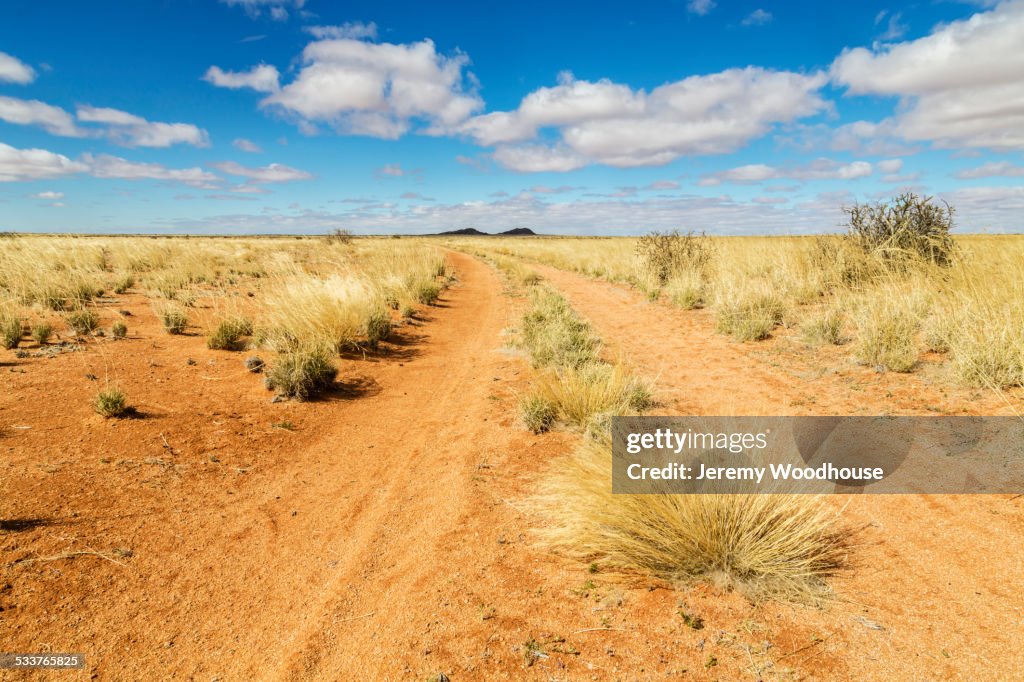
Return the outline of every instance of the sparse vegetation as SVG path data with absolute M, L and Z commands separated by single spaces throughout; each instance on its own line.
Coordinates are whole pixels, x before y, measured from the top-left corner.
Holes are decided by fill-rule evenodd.
M 0 347 L 7 349 L 12 349 L 16 348 L 20 341 L 22 334 L 22 324 L 21 319 L 12 313 L 6 310 L 0 310 Z
M 45 345 L 53 334 L 53 329 L 52 324 L 44 321 L 34 324 L 31 330 L 31 335 L 34 341 L 39 345 Z
M 98 314 L 93 310 L 81 308 L 72 311 L 66 314 L 66 320 L 70 328 L 79 336 L 83 336 L 93 331 L 98 328 L 100 319 Z
M 98 392 L 93 401 L 93 408 L 96 413 L 106 418 L 115 418 L 125 416 L 129 410 L 127 403 L 127 396 L 122 390 L 115 386 L 107 386 Z
M 238 316 L 229 316 L 220 320 L 214 330 L 206 339 L 207 347 L 211 349 L 236 351 L 245 348 L 244 337 L 253 334 L 253 325 L 248 319 Z
M 865 251 L 891 263 L 917 258 L 942 266 L 950 265 L 955 254 L 955 244 L 950 234 L 953 224 L 954 209 L 948 204 L 940 205 L 930 197 L 922 197 L 912 193 L 903 193 L 887 203 L 867 204 L 857 204 L 845 209 L 849 217 L 848 236 Z
M 642 571 L 673 582 L 703 579 L 736 588 L 752 599 L 771 597 L 814 601 L 827 591 L 825 580 L 843 565 L 846 552 L 836 517 L 816 497 L 800 495 L 637 495 L 611 494 L 611 443 L 606 439 L 585 439 L 575 453 L 552 471 L 537 502 L 549 521 L 541 533 L 551 545 L 586 561 L 597 561 L 620 570 Z
M 313 347 L 311 348 L 297 348 L 281 354 L 271 368 L 267 370 L 265 382 L 268 388 L 274 390 L 280 395 L 302 401 L 313 398 L 330 388 L 337 374 L 337 369 L 332 362 L 329 352 L 323 348 Z
M 121 320 L 117 320 L 112 324 L 111 331 L 112 338 L 119 339 L 127 338 L 128 328 L 125 322 Z
M 162 306 L 157 309 L 157 314 L 166 333 L 173 335 L 178 335 L 182 334 L 186 331 L 188 324 L 188 317 L 184 310 L 174 305 L 167 304 Z
M 520 418 L 527 429 L 536 434 L 547 431 L 555 421 L 557 416 L 556 406 L 543 395 L 532 394 L 523 398 L 519 404 Z

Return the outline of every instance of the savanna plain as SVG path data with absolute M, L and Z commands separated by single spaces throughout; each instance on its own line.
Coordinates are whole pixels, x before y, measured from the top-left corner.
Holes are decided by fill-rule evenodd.
M 708 237 L 687 232 L 631 238 L 302 236 L 273 238 L 3 235 L 0 246 L 0 651 L 83 653 L 87 668 L 45 675 L 70 679 L 321 680 L 851 680 L 1024 679 L 1024 549 L 1024 498 L 1019 495 L 679 496 L 611 495 L 609 423 L 611 415 L 1018 415 L 1024 401 L 1024 237 L 874 234 L 853 217 L 849 235 L 798 237 Z M 4 679 L 29 679 L 38 673 L 3 671 Z

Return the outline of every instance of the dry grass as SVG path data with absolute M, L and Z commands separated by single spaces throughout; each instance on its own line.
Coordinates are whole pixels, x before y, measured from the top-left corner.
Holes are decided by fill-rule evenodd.
M 548 521 L 540 533 L 546 543 L 584 561 L 599 561 L 608 568 L 647 573 L 672 582 L 701 579 L 737 589 L 753 600 L 769 597 L 812 602 L 828 593 L 826 579 L 843 565 L 846 552 L 835 514 L 810 495 L 628 495 L 611 493 L 611 450 L 609 441 L 586 439 L 575 453 L 557 465 L 545 482 L 537 505 Z

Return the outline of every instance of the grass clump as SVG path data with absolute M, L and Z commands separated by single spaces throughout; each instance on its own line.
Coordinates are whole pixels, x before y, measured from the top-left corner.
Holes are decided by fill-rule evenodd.
M 532 394 L 522 399 L 519 404 L 520 418 L 526 428 L 536 434 L 548 431 L 557 418 L 557 408 L 544 395 Z
M 811 345 L 841 345 L 845 340 L 843 330 L 844 318 L 841 312 L 835 309 L 830 309 L 818 316 L 810 319 L 802 325 L 803 339 Z
M 274 390 L 280 395 L 302 401 L 308 400 L 329 389 L 337 375 L 337 369 L 332 362 L 330 353 L 327 349 L 314 347 L 297 349 L 281 354 L 275 363 L 266 373 L 265 382 L 268 388 Z
M 113 285 L 113 292 L 116 294 L 124 294 L 135 285 L 135 278 L 131 275 L 125 275 L 116 279 Z
M 427 305 L 434 305 L 440 297 L 441 291 L 441 286 L 435 282 L 422 282 L 416 289 L 415 294 L 417 302 Z
M 637 240 L 635 251 L 644 278 L 654 284 L 653 289 L 663 287 L 674 277 L 685 272 L 699 272 L 707 266 L 711 259 L 712 252 L 709 240 L 704 234 L 672 232 L 654 232 L 641 237 Z
M 612 494 L 611 475 L 612 461 L 610 440 L 585 440 L 576 452 L 548 477 L 538 504 L 549 520 L 541 534 L 548 543 L 588 562 L 598 561 L 607 568 L 642 572 L 676 583 L 700 578 L 737 589 L 752 599 L 773 597 L 803 601 L 816 601 L 828 591 L 825 579 L 842 567 L 846 555 L 843 534 L 837 527 L 835 516 L 816 497 L 803 495 L 638 495 Z
M 866 302 L 857 313 L 855 318 L 856 334 L 855 356 L 860 362 L 893 371 L 904 373 L 912 371 L 918 361 L 918 351 L 916 338 L 920 325 L 918 318 L 905 306 L 879 296 Z
M 16 315 L 8 311 L 0 310 L 0 347 L 7 349 L 11 349 L 16 348 L 20 341 L 22 334 L 22 326 L 20 318 Z
M 600 342 L 588 324 L 579 318 L 562 296 L 545 287 L 535 287 L 530 290 L 531 307 L 524 317 L 521 332 L 522 342 L 529 353 L 535 367 L 580 367 L 596 360 Z
M 67 313 L 66 320 L 70 328 L 77 334 L 81 336 L 90 333 L 99 327 L 99 315 L 93 310 L 81 308 Z
M 392 320 L 390 315 L 384 306 L 370 311 L 365 319 L 363 333 L 366 339 L 367 344 L 372 348 L 376 348 L 380 341 L 387 339 L 391 332 L 392 328 Z
M 161 321 L 163 328 L 168 334 L 177 335 L 183 334 L 187 328 L 188 322 L 187 314 L 181 308 L 171 305 L 167 305 L 158 309 L 157 314 Z
M 721 300 L 717 310 L 716 329 L 721 333 L 727 334 L 739 341 L 756 341 L 768 338 L 774 329 L 782 322 L 785 309 L 783 299 L 777 294 L 768 290 L 740 290 L 733 291 Z
M 669 301 L 676 306 L 688 310 L 702 308 L 705 304 L 705 284 L 701 275 L 696 272 L 684 272 L 673 277 L 665 285 L 663 290 Z
M 234 351 L 241 350 L 245 347 L 244 337 L 248 336 L 253 334 L 253 325 L 247 318 L 232 316 L 222 319 L 211 334 L 206 339 L 207 348 L 219 350 L 229 350 Z
M 106 418 L 114 418 L 121 417 L 127 414 L 130 409 L 127 404 L 127 398 L 125 392 L 114 386 L 108 386 L 98 392 L 93 401 L 93 407 L 96 413 Z
M 126 338 L 128 331 L 126 323 L 121 320 L 116 320 L 111 327 L 111 334 L 113 338 L 118 339 Z
M 546 371 L 537 378 L 537 395 L 553 407 L 558 419 L 578 428 L 586 428 L 596 415 L 607 414 L 624 414 L 642 412 L 654 404 L 650 387 L 640 379 L 629 374 L 622 366 L 603 363 L 592 363 L 579 367 L 572 367 Z
M 31 330 L 31 335 L 34 341 L 39 345 L 45 345 L 53 333 L 53 326 L 48 322 L 41 322 L 34 325 Z

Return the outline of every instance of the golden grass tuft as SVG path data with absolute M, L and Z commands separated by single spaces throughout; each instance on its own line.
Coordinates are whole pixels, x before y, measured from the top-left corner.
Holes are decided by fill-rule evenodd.
M 836 516 L 817 497 L 802 495 L 634 495 L 612 494 L 610 442 L 604 439 L 586 439 L 576 452 L 556 465 L 543 484 L 542 492 L 535 502 L 546 521 L 539 535 L 549 545 L 585 562 L 598 561 L 609 569 L 645 573 L 672 582 L 706 580 L 740 591 L 750 599 L 775 598 L 799 601 L 817 601 L 828 594 L 826 579 L 842 567 L 846 556 L 845 535 Z

